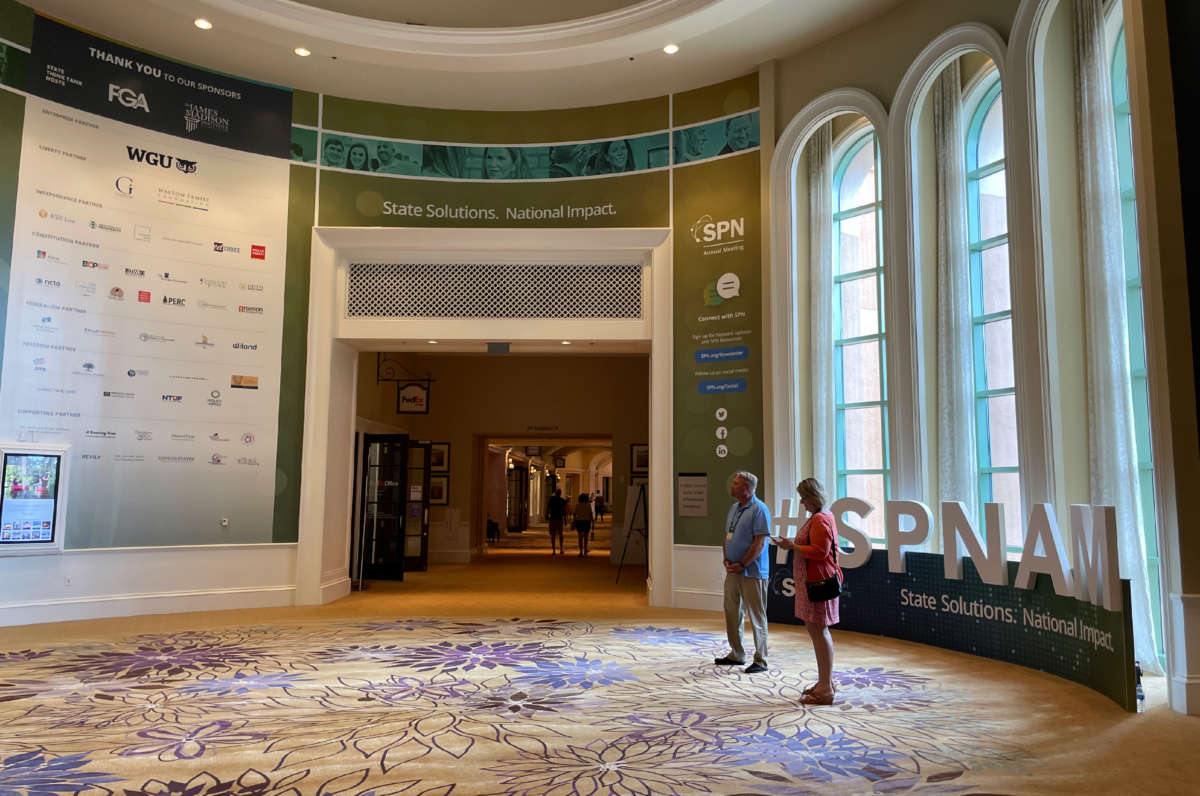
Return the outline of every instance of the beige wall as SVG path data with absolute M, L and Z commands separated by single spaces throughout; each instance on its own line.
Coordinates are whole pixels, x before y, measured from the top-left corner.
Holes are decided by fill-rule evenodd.
M 934 38 L 947 29 L 963 22 L 980 22 L 994 28 L 1006 40 L 1020 0 L 912 0 L 854 29 L 777 62 L 776 78 L 776 132 L 777 136 L 808 102 L 833 89 L 855 87 L 871 92 L 889 109 L 896 90 L 909 65 Z
M 376 354 L 367 352 L 360 356 L 358 416 L 404 428 L 413 438 L 450 442 L 450 506 L 431 511 L 431 559 L 435 554 L 479 549 L 487 511 L 495 512 L 499 501 L 484 499 L 485 462 L 482 441 L 487 436 L 552 438 L 556 436 L 611 435 L 613 444 L 613 515 L 617 522 L 622 515 L 629 464 L 629 445 L 649 440 L 649 365 L 647 356 L 544 356 L 394 355 L 413 376 L 432 378 L 429 415 L 396 416 L 394 383 L 376 384 Z M 494 518 L 503 525 L 503 509 Z

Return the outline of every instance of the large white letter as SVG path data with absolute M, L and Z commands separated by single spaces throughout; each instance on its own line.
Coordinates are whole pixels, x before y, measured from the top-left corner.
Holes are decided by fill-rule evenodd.
M 1068 577 L 1069 568 L 1062 556 L 1062 543 L 1053 508 L 1050 504 L 1040 503 L 1033 505 L 1021 559 L 1014 586 L 1024 589 L 1033 589 L 1036 574 L 1045 573 L 1051 576 L 1056 594 L 1065 597 L 1073 597 Z M 1040 541 L 1045 552 L 1040 555 L 1036 552 Z
M 794 539 L 806 520 L 805 516 L 799 516 L 791 514 L 791 499 L 785 498 L 781 500 L 781 510 L 774 516 L 772 523 L 776 530 L 776 536 L 785 538 Z M 781 547 L 777 547 L 777 564 L 786 564 L 788 551 Z M 804 511 L 801 503 L 800 510 Z
M 893 573 L 902 573 L 906 571 L 904 563 L 904 547 L 917 547 L 928 537 L 932 524 L 932 515 L 930 509 L 919 501 L 887 501 L 885 514 L 889 569 Z M 915 527 L 910 531 L 900 531 L 900 519 L 903 515 L 914 518 Z
M 844 521 L 843 514 L 853 513 L 864 519 L 875 509 L 870 503 L 859 498 L 845 497 L 834 501 L 830 508 L 835 520 L 839 537 L 845 537 L 853 544 L 853 552 L 840 554 L 840 565 L 844 568 L 856 568 L 862 566 L 869 560 L 872 550 L 869 538 L 858 528 Z
M 1116 515 L 1114 507 L 1073 504 L 1070 508 L 1073 543 L 1072 548 L 1072 561 L 1074 572 L 1074 596 L 1113 611 L 1124 610 L 1119 575 L 1117 543 L 1115 532 Z
M 941 503 L 941 524 L 943 539 L 944 574 L 947 579 L 961 580 L 963 576 L 962 555 L 964 545 L 967 553 L 972 560 L 983 582 L 992 585 L 1008 585 L 1007 568 L 1005 553 L 1005 536 L 1002 504 L 985 503 L 985 532 L 987 548 L 986 556 L 974 528 L 967 517 L 964 503 L 957 501 Z

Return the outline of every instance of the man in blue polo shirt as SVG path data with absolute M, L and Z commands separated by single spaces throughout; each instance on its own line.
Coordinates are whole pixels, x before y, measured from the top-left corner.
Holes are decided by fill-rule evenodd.
M 722 667 L 745 664 L 745 653 L 742 640 L 742 628 L 745 614 L 749 614 L 755 645 L 754 661 L 743 671 L 749 674 L 767 670 L 767 597 L 769 570 L 767 543 L 771 517 L 766 505 L 754 495 L 758 478 L 752 473 L 741 471 L 734 474 L 730 492 L 736 502 L 730 507 L 725 521 L 724 554 L 725 579 L 724 586 L 724 609 L 730 652 L 714 661 Z

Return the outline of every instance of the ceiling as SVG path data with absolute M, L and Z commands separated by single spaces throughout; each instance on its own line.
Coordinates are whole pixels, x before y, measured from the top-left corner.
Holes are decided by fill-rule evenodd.
M 41 12 L 117 41 L 223 72 L 285 86 L 395 104 L 485 110 L 519 110 L 589 106 L 662 95 L 714 83 L 752 71 L 761 63 L 788 55 L 864 22 L 903 0 L 541 0 L 303 0 L 23 0 Z M 200 15 L 213 22 L 213 30 L 199 31 L 192 23 Z M 681 51 L 668 57 L 661 49 L 667 43 L 677 43 Z M 299 45 L 313 52 L 307 59 L 292 54 Z
M 471 0 L 467 2 L 429 2 L 425 0 L 298 0 L 304 5 L 375 20 L 430 26 L 456 28 L 495 28 L 533 26 L 590 17 L 640 4 L 641 0 L 519 0 Z

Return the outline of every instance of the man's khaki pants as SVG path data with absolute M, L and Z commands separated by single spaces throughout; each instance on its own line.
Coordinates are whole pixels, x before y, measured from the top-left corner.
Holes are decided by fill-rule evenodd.
M 724 583 L 724 611 L 731 658 L 745 662 L 746 658 L 742 637 L 742 632 L 745 615 L 749 614 L 755 646 L 754 661 L 766 665 L 767 659 L 767 617 L 766 608 L 768 589 L 768 580 L 764 578 L 751 578 L 739 573 L 727 573 Z

